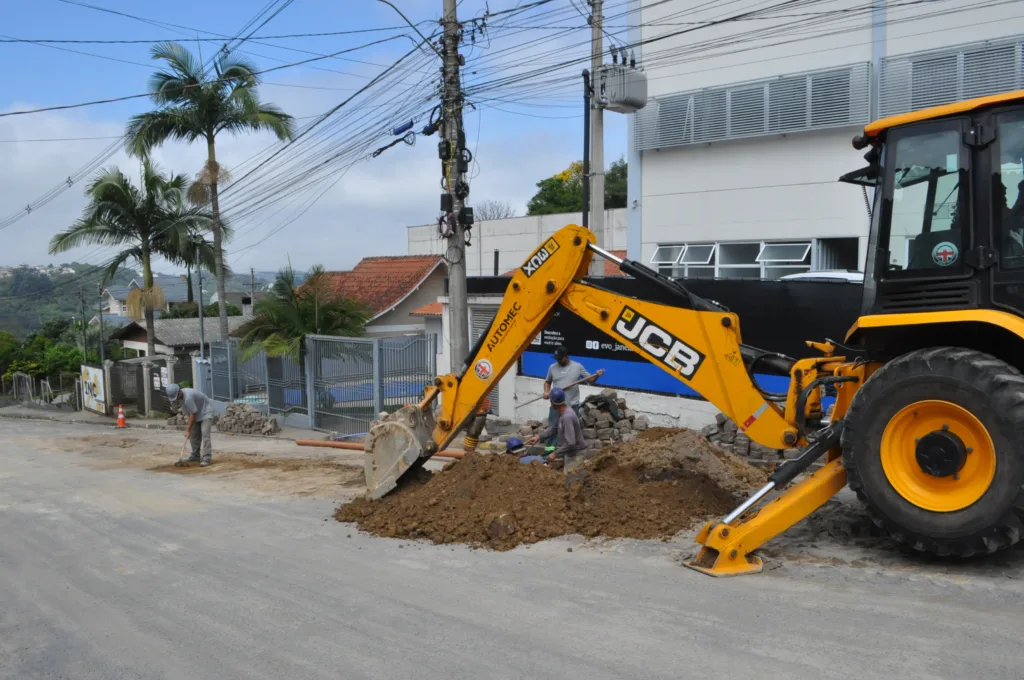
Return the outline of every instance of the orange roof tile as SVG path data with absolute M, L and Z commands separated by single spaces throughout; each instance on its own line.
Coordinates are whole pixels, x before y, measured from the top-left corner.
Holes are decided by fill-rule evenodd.
M 440 302 L 432 302 L 409 313 L 412 315 L 423 316 L 440 316 L 443 312 L 443 304 Z
M 327 282 L 335 292 L 347 298 L 358 300 L 370 308 L 375 317 L 388 310 L 408 295 L 443 261 L 439 255 L 423 255 L 421 256 L 394 256 L 368 257 L 361 260 L 351 271 L 326 272 Z
M 620 277 L 625 276 L 618 267 L 617 264 L 609 260 L 603 260 L 604 264 L 604 276 L 609 277 Z M 627 250 L 609 250 L 610 253 L 621 259 L 625 259 L 627 256 Z M 513 275 L 517 269 L 513 269 L 505 273 L 503 276 L 508 277 Z

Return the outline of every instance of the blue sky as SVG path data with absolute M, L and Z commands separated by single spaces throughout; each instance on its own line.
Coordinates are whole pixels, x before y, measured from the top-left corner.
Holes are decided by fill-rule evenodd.
M 320 200 L 286 226 L 290 212 L 256 211 L 233 223 L 239 238 L 227 249 L 234 268 L 276 269 L 290 259 L 298 269 L 321 263 L 332 269 L 349 268 L 363 255 L 405 254 L 405 226 L 435 221 L 439 187 L 436 137 L 419 139 L 415 147 L 399 145 L 375 159 L 358 162 Z M 494 93 L 504 99 L 466 112 L 467 141 L 475 156 L 470 203 L 490 199 L 508 201 L 522 214 L 537 182 L 582 156 L 582 105 L 578 78 L 525 102 L 517 100 L 522 91 L 514 87 Z M 0 11 L 0 34 L 3 38 L 115 40 L 175 39 L 196 50 L 195 37 L 233 36 L 268 3 L 264 0 L 181 1 L 174 3 L 84 0 L 99 7 L 144 17 L 162 27 L 55 0 L 35 0 L 27 3 L 4 3 Z M 148 44 L 65 44 L 58 47 L 100 55 L 106 59 L 28 43 L 0 43 L 0 112 L 50 106 L 143 93 L 151 70 Z M 117 136 L 130 116 L 151 107 L 147 98 L 124 102 L 0 119 L 0 174 L 0 218 L 12 214 L 75 172 L 113 140 L 5 143 L 11 140 Z M 554 0 L 536 20 L 528 12 L 466 50 L 468 79 L 484 80 L 516 73 L 504 66 L 536 58 L 541 65 L 569 54 L 584 54 L 589 30 L 567 0 Z M 400 39 L 345 55 L 362 63 L 331 59 L 266 74 L 261 94 L 303 121 L 334 106 L 410 48 L 409 40 Z M 76 219 L 84 204 L 81 183 L 3 231 L 7 245 L 0 253 L 0 264 L 36 263 L 82 259 L 97 263 L 110 255 L 94 248 L 55 257 L 45 253 L 48 239 Z M 402 25 L 401 17 L 383 3 L 364 1 L 295 0 L 258 32 L 257 36 L 354 30 Z M 401 32 L 394 31 L 338 36 L 250 41 L 238 48 L 261 69 L 311 57 L 294 49 L 327 54 Z M 229 169 L 274 143 L 268 135 L 218 139 L 219 157 Z M 157 152 L 157 160 L 167 169 L 191 174 L 200 169 L 205 150 L 174 143 Z M 429 33 L 441 13 L 441 0 L 395 0 L 405 14 Z M 607 113 L 606 158 L 610 161 L 625 153 L 625 117 Z M 464 0 L 459 8 L 461 18 L 481 15 L 485 3 Z M 425 78 L 439 63 L 423 56 L 421 70 L 406 79 Z M 109 162 L 131 170 L 137 162 L 119 154 Z M 514 7 L 515 1 L 489 3 L 491 12 Z M 552 23 L 580 27 L 576 30 L 551 31 Z M 201 49 L 207 57 L 219 44 L 204 42 Z

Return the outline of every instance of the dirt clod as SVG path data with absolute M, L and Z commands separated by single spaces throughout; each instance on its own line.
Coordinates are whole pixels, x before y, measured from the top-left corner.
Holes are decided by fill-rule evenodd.
M 739 459 L 708 445 L 696 432 L 651 428 L 634 440 L 607 447 L 570 476 L 539 464 L 523 464 L 511 456 L 471 454 L 433 475 L 424 471 L 403 480 L 398 489 L 376 502 L 360 498 L 337 509 L 336 520 L 356 523 L 362 530 L 384 537 L 426 539 L 436 543 L 460 543 L 503 550 L 557 536 L 576 534 L 591 537 L 666 539 L 704 519 L 728 512 L 736 503 L 735 494 L 764 484 L 764 474 Z

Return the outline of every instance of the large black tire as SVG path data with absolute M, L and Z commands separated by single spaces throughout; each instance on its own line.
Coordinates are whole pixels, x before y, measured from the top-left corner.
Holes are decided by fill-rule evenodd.
M 964 556 L 994 552 L 1017 543 L 1024 533 L 1024 377 L 1018 369 L 988 354 L 963 348 L 937 347 L 910 352 L 886 364 L 871 376 L 857 393 L 846 416 L 842 439 L 843 462 L 848 474 L 848 484 L 869 509 L 877 525 L 888 531 L 895 539 L 920 551 L 941 555 Z M 929 511 L 908 501 L 891 484 L 881 462 L 881 438 L 888 424 L 905 406 L 927 400 L 940 400 L 958 405 L 980 420 L 991 438 L 995 453 L 995 474 L 987 489 L 974 503 L 958 510 L 946 512 Z

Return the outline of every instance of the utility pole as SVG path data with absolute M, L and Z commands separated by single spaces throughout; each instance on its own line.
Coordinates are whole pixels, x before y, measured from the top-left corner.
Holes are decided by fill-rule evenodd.
M 461 57 L 458 52 L 460 28 L 457 18 L 456 0 L 444 0 L 444 59 L 443 140 L 440 144 L 439 153 L 443 166 L 446 193 L 442 195 L 441 210 L 446 213 L 442 220 L 442 232 L 449 242 L 445 257 L 448 261 L 451 353 L 451 370 L 461 372 L 464 362 L 468 361 L 469 325 L 466 261 L 466 232 L 472 225 L 472 209 L 464 206 L 470 190 L 464 176 L 468 170 L 463 123 L 463 104 L 460 77 Z
M 84 287 L 80 285 L 79 292 L 81 316 L 83 352 L 83 363 L 88 363 L 87 349 L 86 326 L 87 328 L 85 313 L 85 306 Z
M 603 19 L 602 12 L 603 0 L 589 0 L 592 8 L 591 21 L 592 32 L 591 83 L 593 94 L 591 98 L 590 123 L 591 152 L 590 157 L 590 179 L 590 191 L 591 211 L 589 228 L 595 233 L 598 247 L 605 248 L 604 176 L 603 97 L 602 77 L 600 71 L 603 60 Z M 591 262 L 590 276 L 599 276 L 603 274 L 603 259 L 594 257 Z
M 255 287 L 254 268 L 250 268 L 250 312 L 249 318 L 252 318 L 252 314 L 255 302 Z
M 105 361 L 105 340 L 103 318 L 103 309 L 102 284 L 100 287 L 100 296 L 98 300 L 99 336 L 99 356 L 101 366 Z
M 196 269 L 198 286 L 197 296 L 198 300 L 199 335 L 200 341 L 200 361 L 205 359 L 204 311 L 204 305 L 202 281 L 202 267 L 197 265 Z M 196 262 L 200 262 L 200 249 L 198 245 L 196 247 Z

